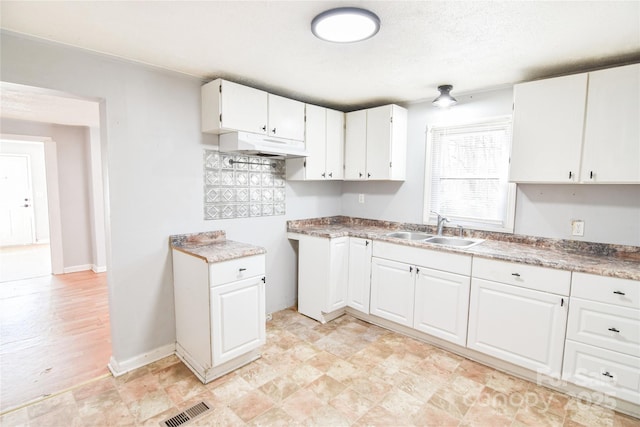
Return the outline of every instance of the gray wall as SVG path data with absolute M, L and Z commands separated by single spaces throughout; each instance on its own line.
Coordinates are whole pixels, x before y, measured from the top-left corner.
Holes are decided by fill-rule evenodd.
M 108 181 L 106 210 L 108 218 L 110 255 L 108 273 L 113 358 L 120 364 L 175 342 L 171 258 L 168 243 L 168 235 L 220 229 L 226 230 L 228 238 L 263 245 L 267 250 L 267 310 L 271 312 L 290 306 L 296 302 L 296 250 L 286 237 L 286 219 L 341 214 L 341 183 L 291 183 L 287 185 L 287 215 L 246 220 L 203 221 L 203 149 L 217 144 L 217 138 L 200 133 L 200 80 L 114 59 L 59 45 L 3 32 L 0 70 L 3 81 L 58 90 L 101 101 L 103 161 L 107 162 Z
M 545 237 L 640 246 L 640 185 L 518 185 L 516 205 L 515 233 Z M 407 178 L 404 183 L 348 182 L 343 183 L 342 210 L 344 215 L 413 223 L 422 223 L 423 212 L 426 135 L 427 126 L 434 124 L 457 123 L 480 118 L 510 114 L 512 107 L 512 89 L 508 88 L 467 95 L 457 96 L 459 104 L 447 110 L 436 109 L 428 102 L 409 104 Z M 571 219 L 581 219 L 585 221 L 584 237 L 571 236 Z M 365 194 L 365 204 L 358 204 L 358 193 Z
M 89 189 L 91 181 L 91 175 L 88 162 L 86 160 L 89 151 L 86 128 L 82 127 L 57 125 L 9 119 L 1 119 L 0 123 L 3 133 L 22 135 L 50 137 L 56 144 L 58 168 L 58 179 L 64 268 L 71 269 L 75 267 L 84 268 L 93 264 L 93 248 L 95 244 L 92 239 L 91 218 L 91 203 Z

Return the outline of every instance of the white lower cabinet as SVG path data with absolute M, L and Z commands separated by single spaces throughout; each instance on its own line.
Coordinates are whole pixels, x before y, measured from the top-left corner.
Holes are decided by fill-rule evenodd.
M 466 346 L 469 297 L 470 277 L 422 267 L 417 267 L 415 286 L 414 328 L 418 330 L 462 346 Z
M 258 348 L 265 343 L 266 336 L 265 317 L 265 255 L 257 255 L 209 264 L 202 259 L 173 249 L 174 292 L 176 325 L 176 353 L 203 383 L 207 383 L 259 357 Z
M 395 322 L 402 325 L 412 327 L 413 323 L 414 293 L 414 267 L 404 263 L 372 257 L 370 314 Z
M 369 315 L 371 273 L 372 241 L 368 239 L 349 237 L 349 255 L 347 295 L 347 306 Z
M 334 318 L 336 313 L 341 314 L 346 306 L 349 251 L 349 237 L 325 238 L 302 235 L 294 236 L 290 233 L 289 237 L 299 240 L 298 273 L 298 311 L 302 314 L 324 323 Z
M 480 279 L 473 278 L 471 284 L 471 292 L 467 346 L 470 348 L 546 375 L 559 377 L 561 370 L 567 314 L 568 297 Z

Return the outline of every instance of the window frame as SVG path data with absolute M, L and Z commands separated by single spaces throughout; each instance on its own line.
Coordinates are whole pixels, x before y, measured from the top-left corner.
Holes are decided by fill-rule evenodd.
M 433 130 L 441 128 L 449 128 L 487 124 L 508 120 L 511 127 L 513 126 L 513 119 L 512 115 L 497 116 L 461 122 L 445 123 L 439 123 L 428 125 L 426 133 L 425 167 L 424 188 L 423 223 L 429 225 L 437 225 L 437 217 L 432 213 L 431 200 L 431 194 L 432 190 L 431 186 L 433 171 L 432 163 L 433 139 Z M 449 223 L 445 223 L 445 227 L 457 225 L 467 229 L 495 232 L 514 233 L 516 200 L 517 184 L 508 181 L 508 177 L 509 165 L 507 165 L 507 190 L 505 208 L 506 210 L 504 222 L 498 225 L 487 222 L 475 221 L 459 221 L 453 220 Z M 510 141 L 509 150 L 509 161 L 512 141 Z

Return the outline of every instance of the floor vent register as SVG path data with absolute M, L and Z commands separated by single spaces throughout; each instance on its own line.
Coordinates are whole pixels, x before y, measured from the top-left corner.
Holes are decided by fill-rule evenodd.
M 198 417 L 212 410 L 211 405 L 205 402 L 201 402 L 174 416 L 160 423 L 160 427 L 176 427 L 181 426 Z

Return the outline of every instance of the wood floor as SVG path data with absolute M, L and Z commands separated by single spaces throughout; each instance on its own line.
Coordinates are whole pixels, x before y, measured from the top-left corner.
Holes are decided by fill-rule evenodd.
M 48 276 L 0 283 L 0 413 L 38 398 L 55 393 L 108 373 L 107 365 L 111 352 L 106 273 L 97 274 L 90 271 L 54 276 Z

